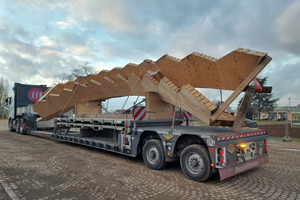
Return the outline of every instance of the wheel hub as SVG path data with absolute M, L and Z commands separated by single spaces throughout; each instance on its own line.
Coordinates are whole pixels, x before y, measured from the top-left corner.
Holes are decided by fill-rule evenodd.
M 153 164 L 157 163 L 159 158 L 158 153 L 158 151 L 156 147 L 152 146 L 153 147 L 150 147 L 148 152 L 148 156 L 147 156 L 150 163 Z
M 191 162 L 192 167 L 197 167 L 198 165 L 198 161 L 195 159 L 194 158 Z
M 156 157 L 156 153 L 153 151 L 151 151 L 150 154 L 150 158 L 153 159 Z
M 187 164 L 188 164 L 187 166 L 190 172 L 194 174 L 198 174 L 202 172 L 204 164 L 203 165 L 203 161 L 199 154 L 195 153 L 192 153 L 188 155 L 187 160 Z

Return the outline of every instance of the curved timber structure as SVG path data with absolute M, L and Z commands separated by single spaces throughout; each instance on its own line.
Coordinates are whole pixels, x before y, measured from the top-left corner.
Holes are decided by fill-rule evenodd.
M 212 125 L 232 125 L 235 117 L 225 113 L 224 111 L 237 96 L 249 86 L 249 84 L 270 61 L 271 57 L 267 56 L 267 53 L 259 52 L 247 49 L 239 48 L 219 59 L 212 58 L 203 54 L 193 53 L 180 60 L 171 56 L 165 55 L 156 61 L 146 60 L 139 64 L 128 64 L 122 68 L 115 68 L 109 71 L 104 70 L 97 74 L 93 74 L 85 77 L 79 77 L 74 81 L 70 81 L 64 84 L 59 84 L 48 90 L 40 100 L 34 104 L 34 108 L 39 114 L 43 120 L 51 119 L 76 107 L 76 116 L 87 114 L 101 114 L 101 102 L 107 99 L 116 97 L 141 95 L 146 97 L 146 111 L 149 111 L 147 115 L 147 119 L 171 119 L 175 105 L 191 113 L 207 124 Z M 196 88 L 208 88 L 230 90 L 234 92 L 219 108 L 199 92 Z

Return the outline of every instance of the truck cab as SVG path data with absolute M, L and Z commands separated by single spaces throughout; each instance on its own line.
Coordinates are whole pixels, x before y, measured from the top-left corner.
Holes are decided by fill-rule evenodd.
M 43 92 L 47 89 L 47 85 L 31 85 L 25 84 L 15 83 L 13 88 L 13 92 L 12 97 L 7 97 L 5 104 L 9 111 L 8 124 L 9 130 L 12 132 L 16 132 L 20 134 L 28 134 L 32 130 L 36 129 L 36 118 L 38 118 L 38 114 L 34 111 L 32 105 L 43 96 Z

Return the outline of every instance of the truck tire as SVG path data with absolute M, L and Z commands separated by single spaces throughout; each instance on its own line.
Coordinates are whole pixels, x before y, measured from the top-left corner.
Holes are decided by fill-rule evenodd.
M 203 146 L 201 145 L 196 144 L 188 146 L 182 151 L 180 158 L 180 162 L 181 168 L 185 175 L 194 180 L 199 182 L 204 181 L 211 177 L 212 173 L 211 163 L 207 149 Z
M 20 133 L 20 118 L 17 118 L 16 121 L 16 131 L 19 135 Z
M 8 126 L 10 132 L 14 132 L 17 130 L 13 128 L 13 120 L 11 119 L 9 119 L 8 124 L 9 128 Z
M 25 135 L 26 134 L 26 130 L 23 129 L 24 120 L 22 117 L 20 120 L 20 133 L 21 135 Z
M 151 139 L 146 142 L 143 147 L 143 159 L 145 163 L 150 169 L 154 169 L 157 170 L 162 168 L 165 167 L 166 163 L 165 156 L 163 149 L 163 147 L 161 141 L 157 139 Z

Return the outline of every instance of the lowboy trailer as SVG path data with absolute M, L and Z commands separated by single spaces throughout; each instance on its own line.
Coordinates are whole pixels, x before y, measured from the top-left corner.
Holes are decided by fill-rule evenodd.
M 204 181 L 210 178 L 213 173 L 219 173 L 221 181 L 222 180 L 248 170 L 259 166 L 268 162 L 267 143 L 267 135 L 266 131 L 258 129 L 242 129 L 238 134 L 229 128 L 204 126 L 187 126 L 183 125 L 183 120 L 176 120 L 173 129 L 170 128 L 172 124 L 172 120 L 146 120 L 142 121 L 121 119 L 116 120 L 109 118 L 77 118 L 62 117 L 47 121 L 36 121 L 37 117 L 32 112 L 22 113 L 26 120 L 20 119 L 16 127 L 25 127 L 17 130 L 9 126 L 10 131 L 25 134 L 30 134 L 49 137 L 54 140 L 72 143 L 109 151 L 133 157 L 138 155 L 142 155 L 144 162 L 149 168 L 157 170 L 164 168 L 168 162 L 179 160 L 182 170 L 186 176 L 197 181 Z
M 55 140 L 74 143 L 114 152 L 134 157 L 141 154 L 145 163 L 149 168 L 158 170 L 163 168 L 169 162 L 180 160 L 181 167 L 186 176 L 197 181 L 205 181 L 214 173 L 219 172 L 221 180 L 259 166 L 268 162 L 267 143 L 267 135 L 266 131 L 258 129 L 243 129 L 238 133 L 233 132 L 230 128 L 213 127 L 203 126 L 188 126 L 182 125 L 183 120 L 177 120 L 173 129 L 170 129 L 172 121 L 163 120 L 131 121 L 127 122 L 127 133 L 125 134 L 125 120 L 118 120 L 116 129 L 115 127 L 115 121 L 111 119 L 89 118 L 56 118 L 56 130 L 51 136 Z M 116 134 L 117 138 L 113 138 Z
M 14 98 L 7 99 L 6 104 L 10 110 L 9 123 L 9 131 L 25 134 L 35 134 L 46 135 L 52 139 L 82 145 L 114 152 L 133 157 L 142 155 L 144 162 L 149 168 L 157 170 L 162 169 L 169 162 L 179 160 L 182 170 L 186 176 L 196 181 L 205 181 L 214 173 L 219 173 L 221 181 L 222 180 L 259 166 L 269 161 L 267 149 L 267 131 L 259 129 L 243 129 L 244 119 L 252 98 L 255 92 L 270 92 L 271 88 L 254 86 L 250 83 L 272 59 L 265 53 L 239 48 L 218 60 L 200 53 L 193 53 L 180 60 L 166 55 L 155 62 L 147 60 L 138 65 L 129 64 L 122 68 L 117 68 L 110 71 L 104 71 L 61 84 L 46 90 L 45 86 L 41 89 L 32 85 L 27 95 L 23 95 L 23 98 L 34 98 L 43 93 L 43 96 L 32 106 L 23 104 L 17 108 L 18 104 L 14 103 Z M 124 114 L 122 109 L 119 114 L 102 114 L 102 102 L 113 97 L 130 96 L 145 96 L 145 107 L 135 104 L 130 113 Z M 219 106 L 214 104 L 195 88 L 208 88 L 234 90 L 224 103 Z M 176 115 L 179 108 L 183 110 L 188 118 L 193 115 L 209 126 L 191 126 L 183 125 L 183 118 Z M 236 116 L 229 115 L 225 110 L 241 92 L 245 92 L 244 96 Z M 71 117 L 64 117 L 64 113 L 73 110 L 75 114 Z M 20 97 L 21 90 L 14 89 L 14 97 Z M 20 88 L 21 84 L 15 84 Z

